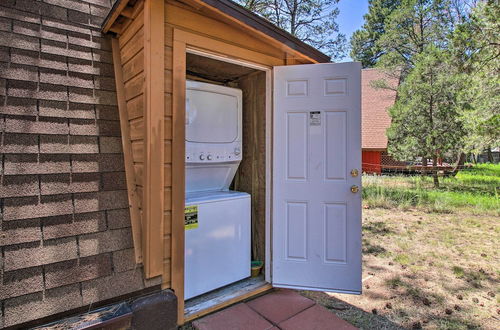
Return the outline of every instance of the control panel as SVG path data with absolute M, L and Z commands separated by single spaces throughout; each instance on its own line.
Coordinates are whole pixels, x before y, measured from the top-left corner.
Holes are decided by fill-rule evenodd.
M 186 163 L 209 163 L 226 162 L 241 161 L 242 157 L 242 149 L 241 142 L 232 142 L 234 143 L 220 144 L 212 144 L 186 143 L 186 154 L 185 159 Z

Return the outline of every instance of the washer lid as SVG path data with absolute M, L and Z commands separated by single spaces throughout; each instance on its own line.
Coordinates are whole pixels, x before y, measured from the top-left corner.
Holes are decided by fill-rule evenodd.
M 216 202 L 218 201 L 232 199 L 247 198 L 251 196 L 248 193 L 236 191 L 207 191 L 205 192 L 195 192 L 187 193 L 185 203 L 186 205 L 200 203 Z

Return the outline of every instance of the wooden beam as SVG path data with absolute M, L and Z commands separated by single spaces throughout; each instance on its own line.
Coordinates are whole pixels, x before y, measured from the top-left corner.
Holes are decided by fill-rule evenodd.
M 113 37 L 112 42 L 112 50 L 115 75 L 116 88 L 119 112 L 121 133 L 122 145 L 124 157 L 125 170 L 127 186 L 130 214 L 133 240 L 135 256 L 135 260 L 137 264 L 142 263 L 142 249 L 141 222 L 139 208 L 139 196 L 136 187 L 136 182 L 132 152 L 127 107 L 124 86 L 119 43 L 117 39 Z
M 122 34 L 121 33 L 123 29 L 123 25 L 121 24 L 115 23 L 117 24 L 114 24 L 110 27 L 108 31 L 111 32 L 118 34 Z
M 112 30 L 110 30 L 113 25 L 118 17 L 119 17 L 122 11 L 127 5 L 128 4 L 128 0 L 120 0 L 122 1 L 117 4 L 116 8 L 112 8 L 112 14 L 110 15 L 102 29 L 104 33 L 106 33 Z
M 144 126 L 144 175 L 143 180 L 144 184 L 143 193 L 143 248 L 145 276 L 149 278 L 162 275 L 163 269 L 163 247 L 164 179 L 164 93 L 164 52 L 165 48 L 164 41 L 164 0 L 146 0 L 144 6 L 144 67 L 145 73 L 144 87 L 145 101 Z
M 252 62 L 269 66 L 274 66 L 283 65 L 283 59 L 281 59 L 254 51 L 230 44 L 194 33 L 178 29 L 174 29 L 174 40 L 181 41 L 189 45 L 199 49 L 206 50 L 219 54 L 226 54 L 236 58 Z M 174 54 L 174 58 L 177 59 Z
M 143 9 L 144 7 L 144 0 L 138 0 L 134 6 L 133 8 L 133 12 L 132 17 L 135 19 Z
M 128 18 L 133 18 L 134 11 L 133 7 L 127 7 L 122 10 L 121 15 Z
M 184 257 L 185 253 L 184 242 L 185 235 L 184 222 L 185 192 L 185 102 L 186 76 L 186 43 L 182 41 L 173 40 L 173 59 L 174 57 L 172 77 L 173 81 L 172 103 L 173 111 L 172 118 L 173 124 L 172 153 L 172 237 L 172 257 L 171 261 L 172 271 L 171 279 L 172 287 L 178 299 L 178 325 L 184 324 Z
M 295 65 L 296 63 L 296 59 L 293 57 L 294 56 L 288 53 L 285 53 L 284 55 L 285 61 L 285 65 Z
M 135 7 L 131 8 L 131 12 L 130 16 L 131 16 L 123 26 L 123 30 L 125 31 L 128 27 L 130 25 L 138 18 L 143 18 L 143 14 L 142 11 L 144 6 L 144 2 L 143 0 L 139 0 L 134 6 Z M 127 13 L 126 13 L 127 15 L 129 14 Z

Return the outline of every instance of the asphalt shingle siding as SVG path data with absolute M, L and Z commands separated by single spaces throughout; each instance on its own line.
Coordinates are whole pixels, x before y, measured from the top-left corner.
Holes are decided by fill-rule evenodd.
M 0 271 L 0 328 L 23 323 L 142 289 L 146 286 L 159 284 L 159 280 L 144 281 L 141 269 L 134 264 L 127 196 L 126 190 L 110 41 L 100 33 L 100 24 L 112 5 L 111 0 L 1 0 L 0 5 L 0 212 L 0 246 L 1 252 Z

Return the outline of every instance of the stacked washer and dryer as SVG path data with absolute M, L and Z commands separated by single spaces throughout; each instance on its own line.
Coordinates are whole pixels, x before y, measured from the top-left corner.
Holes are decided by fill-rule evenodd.
M 187 81 L 186 98 L 186 207 L 193 207 L 195 213 L 194 218 L 195 225 L 186 226 L 185 237 L 185 300 L 240 280 L 250 276 L 251 242 L 251 205 L 250 194 L 228 190 L 242 159 L 242 91 L 238 89 L 195 81 Z

